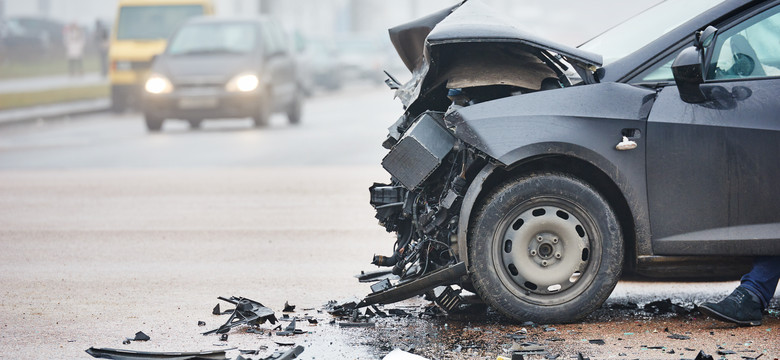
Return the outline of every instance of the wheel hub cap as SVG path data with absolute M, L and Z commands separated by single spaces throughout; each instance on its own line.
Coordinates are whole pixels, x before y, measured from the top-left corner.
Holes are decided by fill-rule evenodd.
M 503 235 L 504 241 L 501 258 L 504 270 L 512 281 L 528 292 L 539 294 L 548 294 L 560 292 L 574 286 L 587 266 L 589 258 L 589 240 L 580 221 L 569 212 L 556 206 L 539 206 L 527 210 L 510 220 Z

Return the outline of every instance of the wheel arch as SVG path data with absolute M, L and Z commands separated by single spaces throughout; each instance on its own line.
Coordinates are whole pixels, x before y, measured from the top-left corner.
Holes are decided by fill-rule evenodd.
M 643 224 L 636 222 L 634 214 L 637 210 L 629 204 L 630 200 L 626 198 L 624 191 L 625 186 L 620 187 L 621 181 L 625 184 L 627 179 L 615 178 L 614 174 L 618 174 L 617 167 L 603 159 L 597 160 L 598 155 L 586 149 L 553 153 L 542 151 L 535 152 L 528 149 L 522 149 L 526 156 L 506 165 L 496 161 L 487 164 L 472 181 L 464 197 L 459 219 L 459 226 L 457 240 L 457 248 L 459 259 L 469 265 L 468 252 L 468 233 L 475 215 L 476 207 L 490 191 L 508 179 L 515 178 L 537 171 L 555 171 L 576 177 L 586 182 L 605 198 L 617 216 L 624 242 L 624 273 L 634 271 L 637 255 L 637 243 L 646 229 L 642 229 Z M 552 144 L 542 144 L 536 148 L 548 150 Z M 605 162 L 607 169 L 602 167 Z

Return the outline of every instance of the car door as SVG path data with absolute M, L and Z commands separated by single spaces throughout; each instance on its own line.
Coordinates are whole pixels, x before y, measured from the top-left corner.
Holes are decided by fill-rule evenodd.
M 780 100 L 780 31 L 780 6 L 771 1 L 727 24 L 721 25 L 706 66 L 705 81 L 699 88 L 707 95 L 707 102 L 692 105 L 682 101 L 676 85 L 661 88 L 648 120 L 647 133 L 647 173 L 649 208 L 654 253 L 664 255 L 754 255 L 780 252 L 780 185 L 774 183 L 780 179 Z

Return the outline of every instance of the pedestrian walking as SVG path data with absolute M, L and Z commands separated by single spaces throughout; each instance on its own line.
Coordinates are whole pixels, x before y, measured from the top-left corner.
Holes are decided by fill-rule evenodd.
M 98 19 L 95 23 L 94 38 L 95 46 L 97 50 L 100 62 L 101 76 L 106 78 L 108 71 L 108 60 L 109 38 L 109 32 L 106 26 L 102 21 Z
M 83 31 L 79 25 L 75 23 L 71 23 L 64 28 L 63 40 L 65 45 L 68 64 L 68 68 L 70 76 L 79 76 L 83 75 L 83 59 L 86 39 Z

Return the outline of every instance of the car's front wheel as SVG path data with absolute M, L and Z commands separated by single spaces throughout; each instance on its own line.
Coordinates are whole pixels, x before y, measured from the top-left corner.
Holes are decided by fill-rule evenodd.
M 597 308 L 607 299 L 619 279 L 623 262 L 623 244 L 620 228 L 613 210 L 598 192 L 582 180 L 561 173 L 540 173 L 507 181 L 487 195 L 479 207 L 469 235 L 469 254 L 471 279 L 478 294 L 489 304 L 503 314 L 517 321 L 532 321 L 540 323 L 561 323 L 574 321 L 585 316 Z
M 162 128 L 162 127 L 164 120 L 163 118 L 154 116 L 147 113 L 147 114 L 144 115 L 147 129 L 151 132 L 159 132 Z
M 266 127 L 269 125 L 270 119 L 272 112 L 272 108 L 273 104 L 270 98 L 270 91 L 266 91 L 260 95 L 257 101 L 257 107 L 255 115 L 253 116 L 254 126 L 257 127 Z

